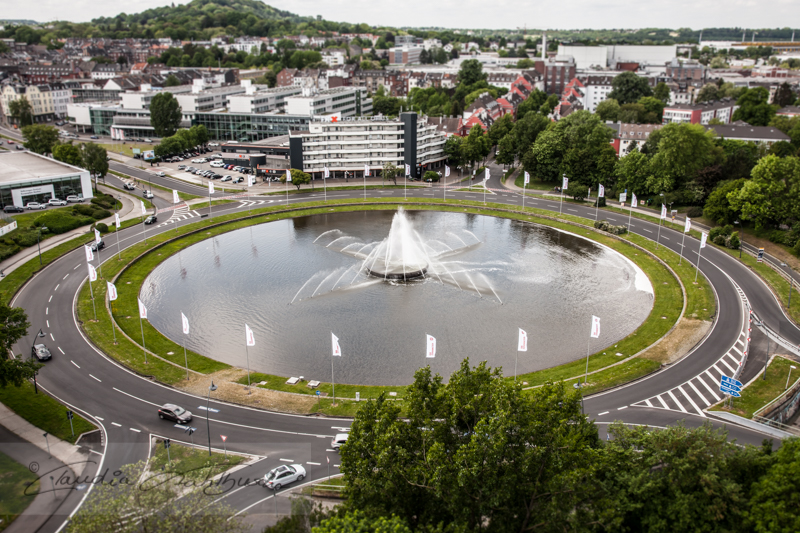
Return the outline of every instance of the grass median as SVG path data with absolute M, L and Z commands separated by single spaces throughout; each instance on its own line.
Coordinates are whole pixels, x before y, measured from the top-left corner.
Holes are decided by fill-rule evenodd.
M 766 379 L 763 379 L 763 371 L 759 374 L 758 378 L 742 390 L 741 398 L 733 398 L 730 408 L 723 404 L 718 404 L 712 407 L 711 411 L 727 411 L 746 418 L 751 419 L 756 412 L 774 400 L 784 392 L 789 376 L 790 368 L 795 362 L 783 357 L 775 356 L 768 366 L 766 373 Z M 793 374 L 795 378 L 800 378 L 800 372 L 794 370 Z M 794 380 L 788 383 L 791 387 Z
M 157 439 L 148 466 L 151 472 L 163 472 L 171 477 L 175 475 L 196 482 L 208 481 L 218 474 L 238 465 L 244 461 L 244 456 L 214 452 L 209 456 L 207 448 L 194 447 L 176 443 L 173 439 L 168 453 L 161 439 Z
M 252 225 L 291 217 L 343 211 L 396 209 L 397 205 L 409 205 L 416 209 L 468 212 L 543 224 L 583 235 L 623 253 L 640 266 L 650 277 L 655 293 L 654 308 L 649 318 L 630 336 L 616 345 L 590 357 L 590 371 L 606 369 L 593 375 L 590 390 L 600 390 L 640 377 L 658 368 L 660 363 L 642 358 L 634 358 L 614 366 L 610 366 L 646 348 L 670 330 L 677 320 L 683 306 L 683 296 L 679 283 L 665 267 L 645 252 L 626 245 L 626 240 L 643 247 L 662 258 L 685 281 L 694 279 L 694 269 L 686 262 L 679 266 L 677 255 L 637 235 L 625 235 L 622 239 L 573 224 L 591 224 L 587 219 L 566 215 L 554 221 L 552 212 L 527 208 L 525 213 L 501 204 L 492 204 L 486 208 L 473 202 L 426 199 L 407 202 L 387 198 L 372 200 L 366 205 L 357 200 L 311 202 L 290 207 L 273 206 L 254 209 L 253 214 L 235 213 L 201 221 L 150 238 L 148 244 L 140 243 L 123 252 L 123 261 L 104 267 L 104 276 L 111 278 L 136 258 L 135 263 L 124 271 L 116 281 L 119 297 L 114 306 L 114 316 L 119 326 L 133 341 L 118 334 L 116 346 L 111 339 L 111 322 L 107 312 L 99 312 L 97 323 L 85 320 L 92 311 L 87 287 L 82 291 L 79 309 L 86 330 L 99 346 L 136 370 L 166 383 L 177 384 L 184 378 L 182 347 L 166 338 L 148 323 L 144 321 L 146 345 L 149 349 L 180 366 L 171 365 L 153 358 L 146 367 L 141 346 L 137 344 L 141 336 L 136 299 L 146 276 L 161 262 L 181 249 L 216 235 Z M 395 392 L 401 400 L 405 387 L 379 387 L 337 383 L 337 406 L 331 405 L 333 388 L 330 383 L 322 383 L 319 388 L 327 397 L 318 399 L 311 411 L 335 415 L 353 415 L 359 403 L 347 400 L 359 392 L 362 398 L 372 398 L 383 392 Z M 686 281 L 687 297 L 686 317 L 708 320 L 715 312 L 713 292 L 701 276 L 697 285 Z M 518 378 L 533 384 L 575 377 L 583 373 L 585 360 L 525 375 Z M 301 385 L 286 385 L 287 377 L 252 372 L 251 381 L 256 387 L 262 380 L 267 383 L 261 387 L 277 391 L 314 395 L 316 391 Z M 209 373 L 227 366 L 192 352 L 188 366 L 194 371 Z M 105 295 L 104 284 L 94 284 L 98 289 L 96 296 L 101 303 Z M 246 384 L 246 376 L 236 381 Z
M 0 470 L 3 474 L 0 477 L 0 517 L 0 531 L 6 529 L 33 501 L 39 491 L 40 483 L 37 475 L 30 471 L 28 467 L 18 463 L 0 451 Z
M 70 427 L 70 423 L 67 417 L 67 407 L 41 390 L 36 394 L 32 383 L 24 382 L 21 387 L 9 386 L 0 389 L 0 402 L 33 425 L 60 439 L 74 444 L 81 434 L 96 429 L 94 425 L 75 412 L 73 420 L 74 436 Z M 45 367 L 39 370 L 40 375 L 48 373 L 47 364 Z

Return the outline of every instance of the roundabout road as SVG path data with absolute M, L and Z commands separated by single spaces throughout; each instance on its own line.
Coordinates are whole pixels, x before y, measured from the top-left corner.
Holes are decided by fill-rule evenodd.
M 156 407 L 164 403 L 176 403 L 194 412 L 194 443 L 207 443 L 205 399 L 168 387 L 131 373 L 95 349 L 80 330 L 73 312 L 78 291 L 87 276 L 84 252 L 78 248 L 44 269 L 19 291 L 12 303 L 26 310 L 34 332 L 42 328 L 47 334 L 46 343 L 54 355 L 39 374 L 39 386 L 76 408 L 98 424 L 104 433 L 105 450 L 101 467 L 112 472 L 120 466 L 146 458 L 151 434 L 187 442 L 183 430 L 157 418 Z M 800 331 L 788 322 L 776 300 L 761 279 L 728 254 L 710 246 L 704 249 L 700 268 L 715 290 L 719 308 L 713 327 L 706 339 L 681 361 L 637 382 L 586 398 L 586 413 L 603 427 L 613 420 L 661 427 L 683 421 L 688 426 L 697 426 L 709 420 L 702 410 L 713 398 L 708 389 L 716 368 L 726 373 L 740 361 L 747 326 L 745 300 L 763 322 L 796 346 L 800 343 Z M 338 454 L 329 450 L 330 438 L 351 422 L 339 419 L 280 414 L 215 401 L 212 394 L 209 418 L 212 447 L 222 449 L 221 435 L 227 435 L 227 450 L 256 455 L 258 460 L 232 474 L 224 486 L 228 491 L 221 500 L 239 510 L 262 511 L 271 493 L 251 482 L 276 466 L 292 462 L 304 464 L 310 481 L 328 476 L 327 461 L 330 457 L 331 473 L 338 473 Z M 123 249 L 143 239 L 142 224 L 106 236 L 101 261 L 113 260 L 118 238 Z M 521 195 L 500 188 L 494 177 L 490 182 L 498 191 L 487 196 L 487 201 L 512 206 L 521 206 Z M 767 435 L 736 425 L 727 424 L 731 437 L 743 443 L 759 444 Z M 653 240 L 659 226 L 634 218 L 631 230 Z M 660 243 L 678 252 L 681 233 L 663 227 Z M 408 198 L 442 198 L 443 188 L 408 189 Z M 564 203 L 564 212 L 594 220 L 595 209 Z M 558 211 L 559 201 L 526 198 L 525 206 Z M 288 205 L 322 198 L 322 191 L 290 195 Z M 695 265 L 699 241 L 687 238 L 684 259 Z M 368 198 L 403 197 L 402 190 L 367 190 Z M 244 204 L 237 202 L 213 207 L 214 215 L 242 211 Z M 364 191 L 357 188 L 352 191 L 337 191 L 328 198 L 363 198 Z M 450 191 L 446 197 L 482 201 L 483 194 Z M 627 217 L 605 211 L 600 215 L 616 224 L 627 224 Z M 16 345 L 17 353 L 28 354 L 33 336 Z M 148 236 L 173 229 L 172 224 L 147 228 Z M 64 521 L 52 519 L 42 531 L 57 531 Z M 286 196 L 257 197 L 274 201 L 274 205 L 287 204 Z M 191 218 L 174 222 L 180 225 L 192 224 Z M 198 187 L 187 185 L 187 192 L 197 192 Z M 109 183 L 117 185 L 115 177 L 108 176 Z M 501 174 L 500 168 L 492 167 L 494 174 Z M 712 420 L 719 428 L 725 424 Z

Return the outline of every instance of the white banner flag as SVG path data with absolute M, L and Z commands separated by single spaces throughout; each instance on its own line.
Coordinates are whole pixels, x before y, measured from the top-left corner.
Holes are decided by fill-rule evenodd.
M 603 198 L 604 196 L 604 186 L 601 184 L 599 185 L 598 198 Z
M 528 172 L 526 170 L 524 173 L 524 184 L 526 185 L 530 183 L 530 176 Z
M 186 316 L 181 312 L 182 325 L 183 333 L 188 335 L 190 330 L 189 323 L 189 322 Z
M 93 251 L 92 251 L 90 246 L 86 245 L 84 246 L 85 250 L 86 256 L 87 261 L 91 261 L 94 260 L 94 256 Z
M 177 190 L 173 190 L 173 203 L 180 203 L 181 200 L 180 199 Z
M 527 333 L 520 328 L 519 330 L 518 345 L 518 351 L 523 352 L 527 352 Z
M 485 180 L 488 180 L 490 177 L 490 171 L 488 167 L 486 168 L 485 169 Z
M 592 316 L 592 320 L 591 335 L 592 338 L 599 338 L 600 334 L 600 318 L 595 316 Z
M 87 264 L 89 272 L 89 280 L 92 281 L 96 281 L 98 277 L 97 276 L 97 272 L 95 268 L 91 264 Z
M 705 247 L 706 247 L 706 245 L 708 234 L 704 232 L 701 235 L 701 240 L 700 247 L 701 249 Z
M 332 356 L 340 356 L 340 358 L 342 354 L 341 351 L 339 344 L 339 339 L 332 333 L 331 332 L 332 344 Z
M 145 306 L 141 300 L 137 298 L 139 310 L 140 318 L 143 319 L 147 319 L 147 310 Z
M 667 215 L 667 209 L 665 205 L 663 204 L 662 203 L 661 218 L 662 219 L 666 219 Z
M 364 172 L 364 176 L 366 177 L 370 176 L 370 168 L 368 164 L 365 164 Z
M 627 198 L 627 193 L 625 192 L 621 193 L 620 192 L 619 202 L 622 203 L 626 202 Z
M 411 174 L 411 170 L 410 165 L 406 164 L 405 167 L 405 174 L 406 176 L 410 176 Z
M 146 207 L 143 201 L 140 200 L 141 206 L 141 211 L 142 215 L 146 215 L 147 212 Z
M 637 199 L 635 194 L 633 192 L 632 194 L 631 205 L 636 206 L 637 204 Z
M 450 167 L 446 165 L 445 166 L 445 177 L 449 177 L 450 175 Z
M 113 301 L 117 299 L 117 291 L 115 285 L 110 282 L 107 282 L 107 287 L 108 297 L 110 301 Z
M 115 224 L 118 230 L 120 230 L 119 229 L 121 225 L 120 219 L 118 213 L 115 213 Z
M 286 181 L 287 183 L 292 181 L 292 178 L 291 173 L 289 169 L 287 169 L 286 172 Z
M 248 187 L 250 187 L 254 185 L 255 183 L 255 176 L 248 176 Z
M 684 233 L 688 233 L 690 231 L 691 227 L 691 219 L 688 217 L 687 216 L 685 223 Z
M 426 335 L 427 339 L 427 343 L 426 358 L 434 358 L 436 353 L 436 338 L 430 335 Z
M 100 232 L 96 229 L 94 229 L 95 238 L 95 242 L 97 243 L 101 242 L 102 238 Z
M 246 339 L 246 345 L 249 346 L 253 346 L 255 345 L 255 341 L 253 332 L 246 323 L 245 325 Z
M 326 179 L 330 177 L 329 169 L 326 166 L 323 171 L 323 178 Z
M 213 182 L 209 180 L 208 185 L 208 189 L 209 195 L 214 194 L 215 191 L 214 184 Z
M 564 190 L 568 189 L 568 178 L 564 175 L 562 178 L 562 190 Z

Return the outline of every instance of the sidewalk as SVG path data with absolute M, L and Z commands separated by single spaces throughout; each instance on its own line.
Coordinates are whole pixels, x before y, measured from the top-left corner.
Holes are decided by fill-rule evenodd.
M 141 212 L 136 203 L 134 198 L 127 196 L 116 189 L 112 189 L 102 184 L 98 184 L 98 190 L 113 195 L 121 200 L 122 206 L 118 212 L 120 216 L 121 221 L 139 217 Z M 8 258 L 0 263 L 0 270 L 6 276 L 34 257 L 38 256 L 40 250 L 35 246 L 31 246 Z M 68 232 L 53 236 L 41 242 L 41 252 L 43 253 L 61 244 L 81 235 L 89 235 L 89 227 L 83 226 Z M 110 226 L 114 224 L 115 220 L 113 216 L 98 221 L 106 224 Z

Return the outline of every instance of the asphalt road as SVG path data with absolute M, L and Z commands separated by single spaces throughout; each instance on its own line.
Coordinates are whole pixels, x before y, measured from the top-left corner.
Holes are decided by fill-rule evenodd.
M 339 455 L 329 449 L 331 437 L 349 424 L 348 420 L 279 414 L 214 401 L 213 394 L 209 405 L 215 410 L 205 419 L 205 398 L 188 394 L 132 374 L 99 352 L 81 333 L 73 312 L 77 292 L 87 275 L 83 249 L 62 257 L 35 277 L 18 293 L 12 305 L 24 307 L 32 324 L 31 332 L 42 328 L 47 334 L 46 342 L 55 356 L 39 374 L 39 385 L 97 423 L 105 433 L 105 451 L 99 470 L 115 468 L 147 457 L 149 437 L 155 435 L 189 441 L 183 430 L 157 418 L 157 405 L 174 402 L 194 412 L 194 443 L 208 443 L 207 421 L 210 426 L 211 446 L 222 450 L 221 434 L 227 436 L 227 449 L 259 456 L 260 460 L 234 474 L 226 483 L 227 491 L 222 501 L 240 510 L 254 511 L 264 506 L 271 493 L 251 482 L 280 464 L 302 463 L 308 471 L 308 481 L 328 476 L 327 461 L 329 457 L 335 474 Z M 712 247 L 704 248 L 700 269 L 713 285 L 718 301 L 718 313 L 709 336 L 686 358 L 643 380 L 586 399 L 586 413 L 603 427 L 615 419 L 626 423 L 664 426 L 683 421 L 688 426 L 697 426 L 708 420 L 700 411 L 676 408 L 689 406 L 687 399 L 680 398 L 666 407 L 640 405 L 647 399 L 666 395 L 685 386 L 736 347 L 747 321 L 737 284 L 759 318 L 795 345 L 800 344 L 800 331 L 789 323 L 766 285 L 736 259 Z M 122 248 L 143 239 L 141 224 L 105 237 L 107 247 L 101 254 L 102 262 L 113 256 L 119 236 Z M 732 437 L 743 443 L 760 444 L 765 435 L 739 426 L 712 421 L 713 425 L 727 427 Z M 321 190 L 301 194 L 267 197 L 277 205 L 322 199 Z M 514 206 L 522 204 L 519 194 L 503 190 L 487 196 L 487 201 Z M 663 227 L 659 243 L 676 251 L 680 250 L 681 233 Z M 407 190 L 408 198 L 443 198 L 444 190 L 440 187 Z M 634 219 L 631 231 L 654 240 L 658 225 Z M 563 212 L 595 219 L 595 209 L 565 203 Z M 687 237 L 683 260 L 696 264 L 698 240 Z M 528 198 L 525 206 L 558 211 L 560 202 Z M 403 197 L 401 190 L 367 190 L 368 198 Z M 364 198 L 362 189 L 329 193 L 331 199 Z M 214 215 L 242 211 L 241 202 L 214 206 Z M 482 201 L 483 194 L 450 191 L 446 197 Z M 489 186 L 500 190 L 500 168 L 493 166 Z M 600 211 L 600 216 L 619 224 L 627 222 L 622 215 Z M 17 353 L 29 354 L 33 336 L 18 343 Z M 171 188 L 186 186 L 185 192 L 197 193 L 198 186 L 161 182 Z M 172 230 L 172 225 L 147 229 L 148 234 Z M 141 179 L 129 168 L 124 170 Z M 190 224 L 191 218 L 177 224 Z

